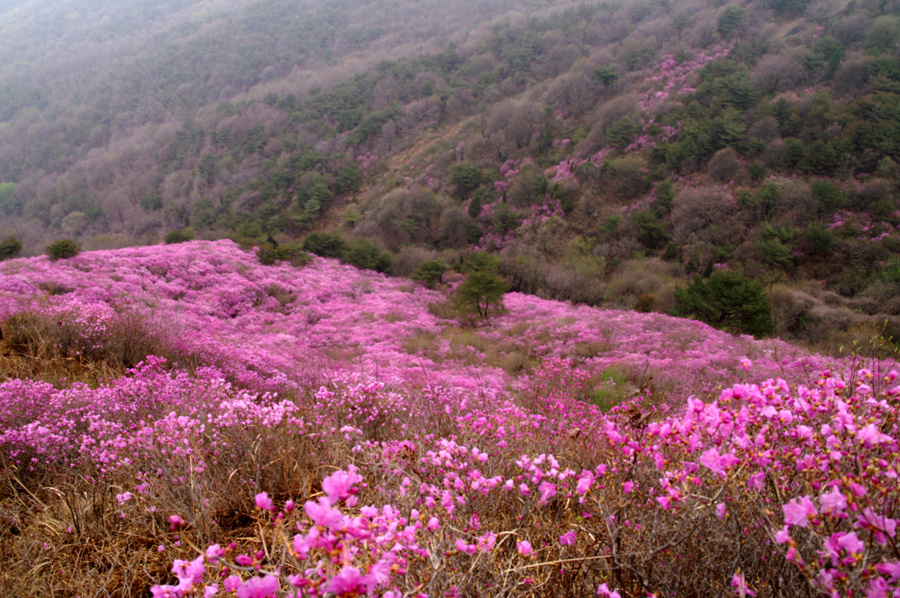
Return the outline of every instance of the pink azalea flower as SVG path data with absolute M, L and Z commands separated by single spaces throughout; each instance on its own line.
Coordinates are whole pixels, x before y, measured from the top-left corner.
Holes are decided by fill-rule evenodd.
M 315 524 L 324 527 L 329 527 L 337 524 L 343 520 L 343 514 L 338 510 L 331 507 L 331 503 L 326 498 L 321 497 L 318 502 L 307 501 L 304 505 L 304 509 L 306 513 Z
M 614 590 L 611 591 L 606 583 L 604 583 L 599 585 L 597 595 L 607 598 L 621 598 L 621 597 L 618 591 Z
M 787 526 L 786 526 L 779 530 L 775 533 L 774 538 L 776 543 L 781 544 L 787 543 L 791 541 L 789 530 Z
M 581 475 L 578 482 L 576 486 L 576 493 L 581 496 L 584 496 L 590 489 L 590 488 L 594 483 L 596 479 L 593 473 L 589 471 L 585 470 Z
M 744 598 L 748 596 L 757 596 L 747 585 L 742 573 L 738 572 L 733 575 L 731 582 L 732 586 L 740 597 Z
M 820 503 L 823 513 L 829 513 L 834 514 L 843 513 L 848 504 L 844 495 L 838 488 L 833 487 L 830 492 L 823 494 L 820 498 Z
M 204 556 L 201 555 L 192 561 L 187 561 L 176 559 L 173 564 L 172 572 L 179 578 L 179 589 L 188 592 L 192 590 L 195 584 L 199 584 L 202 580 L 203 574 L 205 573 Z
M 268 575 L 264 577 L 255 577 L 246 581 L 243 586 L 237 589 L 237 598 L 269 598 L 275 594 L 279 589 L 280 585 L 278 578 L 272 575 Z
M 151 589 L 152 598 L 179 598 L 182 596 L 182 592 L 175 586 L 167 585 L 159 586 L 161 585 L 154 585 Z
M 806 527 L 811 519 L 818 513 L 816 509 L 808 495 L 796 499 L 792 499 L 788 504 L 782 506 L 786 526 L 793 526 Z
M 255 501 L 257 508 L 263 510 L 274 511 L 274 505 L 272 500 L 271 500 L 266 492 L 261 492 L 255 496 Z
M 477 538 L 476 548 L 482 552 L 490 552 L 494 548 L 496 541 L 496 534 L 493 532 L 488 532 L 488 533 L 478 538 Z
M 716 474 L 724 476 L 725 472 L 722 462 L 722 459 L 715 447 L 703 452 L 699 460 L 700 464 L 706 467 Z
M 293 539 L 292 546 L 296 555 L 301 559 L 306 559 L 311 548 L 312 548 L 303 535 L 299 534 L 295 534 Z
M 180 528 L 184 523 L 184 522 L 180 516 L 176 514 L 168 516 L 168 520 L 170 525 L 170 530 L 174 531 Z
M 885 579 L 879 576 L 869 581 L 869 586 L 865 593 L 866 598 L 884 598 L 890 595 L 891 589 Z
M 340 500 L 349 499 L 358 492 L 354 485 L 360 483 L 364 480 L 356 471 L 356 467 L 351 464 L 349 472 L 339 470 L 324 479 L 322 486 L 325 492 L 331 505 L 335 504 Z
M 207 558 L 211 561 L 216 562 L 220 558 L 225 555 L 225 550 L 221 548 L 220 544 L 213 544 L 206 549 L 205 554 Z
M 540 496 L 539 505 L 545 505 L 549 499 L 556 495 L 557 491 L 556 487 L 554 484 L 547 482 L 542 482 L 539 487 Z
M 749 486 L 758 492 L 762 490 L 765 485 L 766 481 L 766 474 L 760 471 L 759 470 L 747 479 L 747 485 Z
M 862 554 L 865 550 L 865 544 L 857 536 L 855 532 L 843 534 L 835 534 L 835 536 L 839 536 L 836 541 L 836 544 L 851 554 Z
M 227 578 L 223 581 L 223 586 L 226 592 L 234 592 L 241 587 L 242 587 L 243 583 L 240 577 L 236 575 L 232 575 Z
M 896 520 L 889 518 L 884 515 L 877 515 L 870 508 L 866 508 L 860 518 L 854 526 L 873 531 L 877 543 L 882 546 L 886 545 L 888 541 L 888 537 L 894 538 L 896 534 L 897 522 Z
M 880 563 L 875 565 L 876 570 L 883 575 L 888 575 L 892 578 L 890 580 L 892 584 L 900 579 L 900 562 L 894 562 L 892 563 Z
M 574 544 L 577 538 L 577 533 L 574 531 L 570 531 L 560 537 L 560 543 L 562 546 L 566 546 Z
M 331 592 L 339 596 L 355 596 L 361 593 L 359 590 L 363 582 L 363 577 L 358 569 L 351 567 L 343 567 L 340 572 L 329 580 L 324 588 L 326 592 Z
M 527 557 L 533 553 L 533 548 L 529 541 L 525 540 L 516 543 L 517 549 L 521 555 Z

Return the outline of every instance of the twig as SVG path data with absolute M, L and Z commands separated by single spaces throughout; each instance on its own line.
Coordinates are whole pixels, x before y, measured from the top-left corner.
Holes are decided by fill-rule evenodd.
M 580 562 L 594 560 L 607 559 L 611 558 L 611 555 L 600 555 L 596 556 L 576 558 L 559 560 L 532 564 L 521 567 L 514 567 L 503 572 L 508 573 L 518 570 L 530 569 L 549 565 L 553 565 L 572 562 Z

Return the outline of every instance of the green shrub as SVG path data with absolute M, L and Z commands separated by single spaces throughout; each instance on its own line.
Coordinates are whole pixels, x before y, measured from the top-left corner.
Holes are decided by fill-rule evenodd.
M 347 248 L 347 243 L 341 236 L 335 233 L 321 232 L 313 232 L 307 236 L 303 243 L 303 249 L 321 257 L 336 258 L 342 258 Z
M 164 240 L 165 244 L 176 244 L 191 241 L 195 239 L 195 233 L 193 227 L 187 227 L 171 231 L 165 235 Z
M 273 265 L 277 260 L 277 251 L 276 247 L 269 243 L 263 243 L 257 250 L 257 256 L 261 264 L 266 265 Z
M 72 239 L 60 239 L 50 244 L 47 248 L 46 252 L 51 260 L 67 259 L 76 256 L 80 251 L 79 243 Z
M 765 166 L 757 162 L 752 162 L 748 168 L 748 172 L 750 179 L 756 181 L 761 179 L 765 176 L 766 170 Z
M 466 315 L 478 315 L 483 319 L 488 317 L 492 311 L 503 311 L 503 297 L 509 289 L 508 282 L 494 271 L 485 270 L 473 271 L 458 288 L 454 300 L 454 304 L 460 312 Z
M 717 27 L 718 33 L 724 37 L 728 37 L 731 33 L 740 28 L 743 23 L 746 16 L 746 10 L 743 6 L 737 5 L 733 5 L 726 9 L 720 18 Z
M 665 245 L 668 241 L 668 235 L 666 231 L 666 226 L 651 210 L 636 211 L 632 216 L 632 223 L 635 228 L 635 235 L 642 244 L 649 249 L 658 249 Z
M 393 259 L 390 253 L 383 250 L 370 240 L 363 238 L 359 238 L 350 243 L 345 250 L 343 260 L 348 263 L 362 269 L 368 269 L 383 273 L 389 272 L 393 265 Z
M 478 315 L 482 318 L 487 318 L 491 311 L 503 311 L 503 297 L 509 289 L 509 285 L 505 279 L 498 274 L 500 261 L 496 256 L 486 252 L 472 252 L 458 268 L 460 272 L 468 274 L 467 278 L 458 288 L 454 297 L 454 304 L 458 311 L 465 315 Z
M 427 260 L 419 265 L 412 274 L 411 279 L 425 282 L 430 289 L 442 282 L 443 274 L 450 268 L 441 260 Z
M 715 327 L 734 333 L 749 333 L 757 337 L 765 336 L 771 329 L 771 314 L 769 302 L 762 285 L 738 272 L 723 270 L 714 272 L 706 281 L 697 276 L 689 286 L 676 288 L 675 295 L 677 304 L 676 315 L 694 317 Z
M 641 294 L 638 298 L 635 304 L 634 310 L 640 313 L 648 313 L 652 311 L 655 304 L 655 296 L 652 294 Z
M 303 243 L 295 241 L 278 245 L 276 249 L 276 259 L 282 261 L 287 261 L 296 267 L 304 266 L 310 262 L 312 258 L 308 252 L 303 249 Z
M 467 161 L 463 161 L 452 169 L 452 182 L 463 192 L 471 192 L 479 187 L 483 179 L 482 174 L 478 168 L 472 163 Z
M 613 145 L 622 148 L 630 144 L 641 129 L 634 120 L 626 116 L 613 123 L 606 129 L 605 133 L 607 141 Z
M 18 256 L 22 248 L 22 242 L 20 238 L 16 236 L 9 236 L 0 242 L 0 261 L 14 258 Z

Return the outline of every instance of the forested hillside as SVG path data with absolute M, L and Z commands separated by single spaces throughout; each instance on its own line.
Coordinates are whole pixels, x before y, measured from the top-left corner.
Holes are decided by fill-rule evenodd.
M 405 277 L 433 259 L 455 266 L 474 248 L 495 253 L 511 289 L 557 299 L 696 317 L 729 331 L 785 336 L 831 352 L 877 334 L 900 336 L 900 5 L 886 0 L 770 0 L 735 3 L 651 0 L 591 3 L 547 2 L 231 1 L 45 2 L 0 2 L 0 231 L 5 255 L 14 254 L 20 238 L 25 254 L 38 254 L 54 239 L 73 238 L 88 250 L 198 238 L 229 238 L 278 259 L 297 246 Z M 736 303 L 759 303 L 752 325 L 716 303 L 725 287 L 743 289 Z

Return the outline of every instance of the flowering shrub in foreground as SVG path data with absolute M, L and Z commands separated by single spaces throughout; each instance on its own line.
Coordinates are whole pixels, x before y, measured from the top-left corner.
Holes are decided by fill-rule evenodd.
M 888 389 L 876 396 L 868 384 L 872 373 L 864 371 L 855 390 L 826 373 L 811 387 L 790 388 L 781 380 L 733 386 L 710 405 L 691 400 L 682 414 L 653 420 L 637 400 L 606 416 L 580 407 L 560 379 L 551 409 L 538 413 L 507 403 L 499 416 L 511 430 L 526 429 L 533 420 L 542 423 L 527 444 L 532 446 L 554 434 L 561 420 L 586 431 L 557 454 L 521 454 L 470 412 L 456 416 L 456 437 L 480 440 L 481 448 L 428 434 L 383 441 L 366 440 L 348 426 L 343 433 L 360 440 L 350 450 L 356 463 L 325 477 L 319 498 L 306 500 L 301 514 L 292 500 L 278 505 L 264 492 L 254 496 L 259 534 L 249 546 L 212 544 L 191 562 L 176 561 L 172 571 L 179 583 L 154 587 L 154 596 L 227 595 L 236 590 L 238 596 L 487 595 L 512 589 L 525 594 L 710 595 L 733 591 L 739 595 L 776 595 L 787 592 L 831 595 L 890 596 L 900 592 L 900 556 L 897 552 L 898 397 L 897 372 L 887 376 Z M 357 507 L 359 500 L 378 497 L 387 502 Z

